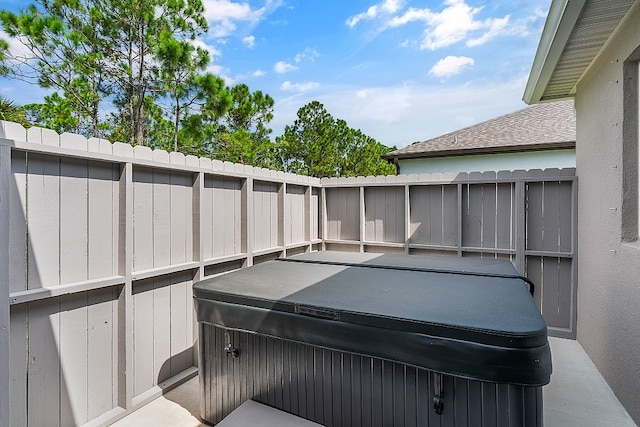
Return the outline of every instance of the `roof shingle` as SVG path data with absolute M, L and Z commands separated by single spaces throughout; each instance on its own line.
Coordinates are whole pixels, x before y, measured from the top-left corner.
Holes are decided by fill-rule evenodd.
M 454 156 L 458 155 L 483 154 L 565 148 L 575 148 L 576 124 L 573 106 L 573 100 L 567 100 L 533 105 L 523 109 L 425 141 L 421 142 L 387 153 L 383 157 L 389 159 Z

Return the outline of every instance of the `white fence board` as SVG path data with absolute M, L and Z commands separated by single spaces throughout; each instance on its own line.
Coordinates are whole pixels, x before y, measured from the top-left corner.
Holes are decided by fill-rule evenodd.
M 29 378 L 27 375 L 27 364 L 29 364 L 29 356 L 27 352 L 27 310 L 28 308 L 26 304 L 11 307 L 10 316 L 10 322 L 11 326 L 10 335 L 10 344 L 11 348 L 10 363 L 10 412 L 10 426 L 24 426 L 28 425 L 27 409 L 27 381 Z
M 153 241 L 153 174 L 152 169 L 134 167 L 133 172 L 133 221 L 134 225 L 133 230 L 133 270 L 138 271 L 153 268 Z
M 111 164 L 92 161 L 89 165 L 88 198 L 88 222 L 87 226 L 88 234 L 88 280 L 116 275 L 118 270 L 117 254 L 118 242 L 118 228 L 119 202 L 118 182 L 119 176 L 118 169 Z M 97 225 L 89 227 L 89 224 Z
M 115 319 L 117 315 L 117 293 L 114 287 L 89 292 L 87 298 L 88 310 L 87 314 L 88 334 L 87 359 L 87 421 L 98 417 L 117 406 L 117 395 L 114 391 L 113 385 L 117 379 L 117 331 Z
M 287 217 L 285 223 L 287 225 L 285 229 L 285 244 L 297 243 L 305 241 L 306 237 L 306 232 L 308 225 L 308 213 L 305 207 L 305 188 L 300 186 L 288 185 L 287 188 Z
M 133 287 L 133 312 L 134 346 L 133 350 L 134 356 L 134 386 L 133 395 L 137 396 L 150 389 L 156 384 L 154 380 L 154 326 L 153 322 L 154 316 L 154 297 L 153 293 L 154 283 L 154 279 L 146 279 L 135 283 Z
M 61 284 L 83 281 L 87 279 L 87 257 L 88 225 L 87 196 L 88 184 L 87 180 L 88 174 L 87 161 L 74 159 L 61 159 L 60 164 L 60 278 Z
M 79 425 L 87 422 L 87 410 L 88 382 L 86 366 L 87 355 L 88 331 L 87 314 L 88 308 L 86 292 L 60 296 L 60 322 L 58 352 L 60 359 L 60 394 L 61 402 L 60 425 Z
M 48 286 L 57 286 L 60 282 L 60 198 L 60 158 L 28 153 L 28 173 L 27 180 L 28 184 L 27 199 L 28 233 L 28 288 L 33 289 Z
M 11 171 L 13 182 L 8 183 L 9 189 L 9 258 L 8 262 L 9 274 L 9 292 L 23 291 L 27 289 L 27 240 L 28 238 L 26 226 L 27 186 L 27 178 L 26 153 L 11 152 Z
M 154 171 L 153 178 L 153 217 L 152 221 L 153 227 L 153 268 L 167 266 L 171 264 L 170 253 L 171 255 L 171 202 L 170 171 Z
M 61 402 L 69 398 L 61 395 L 60 357 L 58 345 L 59 339 L 59 316 L 60 311 L 59 298 L 28 303 L 28 347 L 29 351 L 28 358 L 29 364 L 27 381 L 27 402 L 40 402 L 36 405 L 28 404 L 28 424 L 41 426 L 50 425 L 52 421 L 57 425 L 61 411 Z

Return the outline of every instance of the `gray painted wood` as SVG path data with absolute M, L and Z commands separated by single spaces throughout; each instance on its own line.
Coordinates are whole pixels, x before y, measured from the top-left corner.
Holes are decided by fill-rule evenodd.
M 333 188 L 329 189 L 325 189 L 327 208 L 327 239 L 352 240 L 359 241 L 360 227 L 359 214 L 360 210 L 359 195 L 359 188 Z
M 48 286 L 57 286 L 60 282 L 60 198 L 60 158 L 29 153 L 28 168 L 27 213 L 29 226 L 28 235 L 28 270 L 27 284 L 29 289 L 33 289 Z M 46 211 L 46 215 L 32 214 Z
M 10 338 L 9 355 L 0 366 L 0 375 L 11 376 L 0 384 L 0 398 L 10 393 L 11 419 L 35 424 L 52 419 L 88 422 L 131 410 L 158 392 L 158 380 L 177 378 L 197 361 L 192 346 L 197 336 L 191 300 L 191 282 L 198 269 L 216 272 L 253 264 L 276 256 L 325 247 L 334 250 L 453 254 L 459 245 L 459 255 L 513 257 L 537 279 L 536 300 L 554 321 L 550 329 L 571 336 L 575 323 L 575 188 L 572 175 L 562 171 L 487 176 L 453 177 L 365 178 L 321 181 L 209 161 L 192 159 L 125 145 L 65 136 L 63 151 L 57 134 L 47 130 L 29 131 L 32 142 L 14 141 L 12 148 L 0 141 L 0 196 L 9 198 L 8 224 L 0 221 L 0 234 L 8 244 L 8 299 L 0 299 L 0 314 L 10 326 L 0 332 L 0 340 Z M 329 369 L 362 363 L 360 359 L 322 355 Z M 297 406 L 312 413 L 316 395 L 313 389 L 299 396 Z M 524 213 L 525 196 L 529 205 L 540 199 L 548 209 Z M 471 205 L 482 207 L 478 222 L 462 211 Z M 354 391 L 354 378 L 339 383 L 341 395 Z M 358 404 L 341 400 L 342 416 Z M 533 240 L 525 248 L 522 230 L 525 225 Z M 560 239 L 548 236 L 549 228 L 558 230 Z M 536 235 L 537 222 L 546 229 L 544 235 Z M 274 350 L 289 358 L 285 345 Z M 47 401 L 43 409 L 26 403 Z M 0 206 L 0 218 L 6 218 L 5 203 Z M 390 380 L 395 385 L 397 373 L 392 369 Z M 132 282 L 134 275 L 148 279 Z M 286 377 L 287 366 L 278 367 Z M 301 387 L 302 376 L 298 375 L 297 388 Z M 30 367 L 27 375 L 26 354 Z
M 27 174 L 26 153 L 20 152 L 11 152 L 8 147 L 0 147 L 0 161 L 1 173 L 5 174 L 0 180 L 1 189 L 5 192 L 8 203 L 2 203 L 0 210 L 8 223 L 4 229 L 8 234 L 2 241 L 7 242 L 7 246 L 2 246 L 3 250 L 8 252 L 7 257 L 1 259 L 8 259 L 8 277 L 6 281 L 9 287 L 9 292 L 23 291 L 27 289 L 27 260 L 28 238 L 26 225 L 27 191 Z
M 10 374 L 14 358 L 10 349 L 12 342 L 11 319 L 9 293 L 12 287 L 10 280 L 12 276 L 9 265 L 11 249 L 10 245 L 15 242 L 16 236 L 12 236 L 10 229 L 12 206 L 20 206 L 15 199 L 16 191 L 12 191 L 11 187 L 13 178 L 10 147 L 0 146 L 0 243 L 0 260 L 4 260 L 0 266 L 0 424 L 8 426 L 11 421 L 10 406 L 14 401 L 11 396 L 11 388 L 12 378 Z M 21 413 L 21 404 L 16 409 L 17 415 Z M 22 386 L 15 391 L 20 393 Z
M 88 250 L 87 246 L 88 236 L 88 213 L 87 209 L 88 199 L 87 195 L 88 189 L 88 172 L 86 160 L 66 159 L 61 159 L 60 164 L 60 265 L 60 283 L 70 283 L 82 281 L 87 279 L 87 266 Z

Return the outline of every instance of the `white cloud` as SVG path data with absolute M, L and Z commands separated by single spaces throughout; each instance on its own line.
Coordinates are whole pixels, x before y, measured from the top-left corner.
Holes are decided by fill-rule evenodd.
M 314 60 L 320 56 L 320 54 L 313 48 L 304 48 L 306 49 L 302 52 L 295 55 L 294 60 L 297 63 L 301 62 L 302 60 L 306 59 L 311 62 L 316 61 Z
M 265 75 L 266 73 L 262 70 L 257 70 L 252 73 L 253 78 L 254 77 L 261 77 Z
M 500 34 L 504 33 L 505 29 L 509 23 L 510 16 L 508 15 L 502 18 L 492 19 L 487 20 L 489 27 L 488 31 L 479 37 L 472 39 L 467 40 L 466 45 L 470 47 L 481 45 L 487 42 Z
M 434 50 L 467 40 L 467 46 L 472 47 L 482 44 L 503 33 L 507 32 L 510 15 L 500 18 L 490 18 L 483 21 L 475 18 L 482 11 L 483 7 L 472 7 L 463 0 L 447 0 L 443 3 L 447 6 L 439 12 L 426 8 L 410 8 L 401 15 L 393 17 L 386 22 L 385 27 L 390 28 L 400 27 L 414 21 L 424 22 L 425 27 L 420 44 L 420 48 Z
M 201 39 L 194 39 L 196 40 L 191 40 L 190 43 L 197 48 L 200 48 L 206 50 L 209 54 L 210 59 L 212 60 L 216 57 L 220 56 L 221 52 L 213 46 L 209 44 L 208 44 Z
M 288 72 L 293 71 L 298 69 L 299 68 L 289 63 L 287 63 L 283 61 L 278 61 L 274 66 L 274 70 L 279 74 L 283 74 Z
M 277 99 L 274 108 L 274 119 L 271 123 L 274 137 L 283 133 L 285 126 L 295 122 L 297 110 L 302 106 L 314 100 L 321 102 L 333 117 L 345 120 L 350 127 L 358 129 L 385 145 L 403 147 L 413 142 L 425 140 L 526 107 L 521 98 L 527 79 L 526 73 L 512 80 L 491 83 L 482 85 L 471 83 L 456 85 L 431 85 L 403 84 L 385 87 L 332 87 L 324 85 L 310 93 L 292 93 L 291 96 Z
M 463 56 L 447 56 L 436 63 L 429 71 L 429 75 L 432 75 L 436 77 L 447 78 L 460 73 L 465 69 L 474 65 L 474 60 L 471 58 Z
M 242 39 L 243 44 L 249 48 L 253 48 L 255 45 L 255 36 L 251 35 L 249 36 L 247 36 Z
M 290 81 L 286 81 L 281 84 L 281 89 L 287 91 L 306 92 L 319 86 L 319 83 L 313 81 L 300 83 L 291 83 Z
M 370 7 L 364 12 L 352 16 L 347 19 L 346 24 L 353 29 L 360 21 L 374 19 L 381 15 L 395 13 L 402 8 L 405 2 L 404 0 L 384 0 L 383 2 Z
M 203 0 L 205 19 L 210 23 L 209 35 L 218 38 L 227 36 L 233 33 L 237 27 L 236 22 L 246 22 L 254 25 L 260 21 L 271 12 L 282 5 L 282 0 L 267 0 L 264 6 L 253 10 L 248 2 L 235 2 L 228 0 Z

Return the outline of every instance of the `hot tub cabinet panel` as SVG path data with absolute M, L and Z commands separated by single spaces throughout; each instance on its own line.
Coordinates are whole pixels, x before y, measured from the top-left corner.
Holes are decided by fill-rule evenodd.
M 201 413 L 203 420 L 215 424 L 249 398 L 328 426 L 469 426 L 542 426 L 542 386 L 550 380 L 551 361 L 545 325 L 524 283 L 508 261 L 437 257 L 319 252 L 268 262 L 193 285 L 199 324 L 201 396 Z

